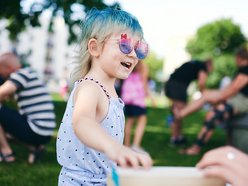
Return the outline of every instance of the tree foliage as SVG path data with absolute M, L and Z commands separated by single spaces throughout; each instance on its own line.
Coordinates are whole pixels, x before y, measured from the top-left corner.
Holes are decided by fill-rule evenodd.
M 148 65 L 149 71 L 149 77 L 154 80 L 159 81 L 159 77 L 158 76 L 161 71 L 162 71 L 163 63 L 163 59 L 157 57 L 157 56 L 154 52 L 150 52 L 148 56 L 147 57 L 144 62 Z
M 219 56 L 223 54 L 229 54 L 234 52 L 235 50 L 246 42 L 246 38 L 245 37 L 242 33 L 239 25 L 235 24 L 231 19 L 221 19 L 214 22 L 205 25 L 199 28 L 194 38 L 191 39 L 188 43 L 186 49 L 192 56 L 192 57 L 203 58 L 210 56 Z
M 232 78 L 235 74 L 237 69 L 234 56 L 233 54 L 224 54 L 220 56 L 215 58 L 214 59 L 214 71 L 210 74 L 208 78 L 207 85 L 210 88 L 218 88 L 221 80 L 222 80 L 222 78 L 226 76 Z
M 53 24 L 54 18 L 58 15 L 62 15 L 66 24 L 68 25 L 69 33 L 70 31 L 69 38 L 69 43 L 73 41 L 77 38 L 77 34 L 74 29 L 73 29 L 75 25 L 79 25 L 83 17 L 78 17 L 75 15 L 79 12 L 86 12 L 93 7 L 100 9 L 106 8 L 108 6 L 101 0 L 35 0 L 29 5 L 26 0 L 0 0 L 0 19 L 7 19 L 7 24 L 6 29 L 9 30 L 10 35 L 9 36 L 11 40 L 15 40 L 20 32 L 22 32 L 27 27 L 31 25 L 33 27 L 40 26 L 39 18 L 43 11 L 50 9 L 49 10 L 53 13 L 49 22 L 49 31 L 53 31 Z M 115 3 L 109 7 L 120 7 L 119 3 Z
M 246 39 L 241 31 L 240 26 L 236 24 L 230 19 L 221 19 L 204 25 L 198 29 L 196 35 L 187 43 L 186 50 L 191 54 L 192 58 L 203 59 L 212 58 L 214 62 L 214 70 L 209 77 L 207 83 L 209 87 L 215 88 L 219 86 L 219 83 L 224 76 L 233 76 L 236 70 L 236 67 L 234 58 L 234 54 L 235 50 L 246 43 Z

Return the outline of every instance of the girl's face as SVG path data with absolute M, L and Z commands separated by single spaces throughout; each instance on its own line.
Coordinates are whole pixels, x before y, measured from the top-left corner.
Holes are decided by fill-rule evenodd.
M 140 38 L 136 36 L 132 35 L 128 32 L 124 33 L 119 33 L 114 34 L 109 38 L 105 40 L 103 47 L 102 52 L 99 58 L 102 69 L 110 76 L 115 78 L 122 79 L 126 79 L 132 71 L 138 62 L 138 58 L 142 57 L 148 53 L 144 54 L 146 51 L 144 50 L 148 50 L 147 45 L 143 47 L 143 54 L 142 51 L 142 47 L 141 50 L 137 51 L 137 47 L 140 42 Z M 141 51 L 140 53 L 138 52 Z

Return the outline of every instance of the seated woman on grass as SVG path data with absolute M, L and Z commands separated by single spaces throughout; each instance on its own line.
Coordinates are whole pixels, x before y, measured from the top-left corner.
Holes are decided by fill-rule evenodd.
M 246 113 L 248 112 L 248 49 L 244 47 L 239 49 L 236 53 L 236 64 L 238 68 L 237 73 L 235 77 L 229 85 L 223 89 L 219 90 L 208 90 L 204 91 L 201 98 L 193 102 L 186 107 L 182 110 L 178 111 L 174 111 L 175 119 L 180 119 L 199 109 L 207 102 L 213 104 L 213 107 L 206 115 L 203 127 L 199 133 L 196 142 L 192 146 L 184 151 L 185 154 L 191 155 L 195 155 L 200 153 L 202 147 L 210 138 L 216 125 L 226 120 L 235 115 Z

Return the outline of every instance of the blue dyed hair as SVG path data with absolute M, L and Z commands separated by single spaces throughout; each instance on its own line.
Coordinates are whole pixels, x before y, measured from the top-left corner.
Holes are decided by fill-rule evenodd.
M 103 43 L 104 40 L 109 37 L 114 33 L 117 33 L 123 31 L 129 31 L 133 34 L 143 39 L 143 31 L 137 19 L 132 15 L 125 11 L 116 9 L 108 8 L 102 10 L 98 10 L 94 8 L 88 12 L 85 19 L 82 23 L 82 29 L 81 38 L 80 51 L 78 63 L 76 67 L 73 72 L 74 80 L 76 80 L 83 77 L 87 74 L 91 67 L 91 57 L 89 53 L 87 48 L 88 42 L 91 38 L 96 38 L 99 43 Z

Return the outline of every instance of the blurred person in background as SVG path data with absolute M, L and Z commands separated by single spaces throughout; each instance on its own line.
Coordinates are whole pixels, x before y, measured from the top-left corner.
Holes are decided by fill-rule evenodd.
M 245 47 L 241 47 L 243 48 L 238 49 L 235 55 L 236 63 L 238 70 L 233 80 L 227 86 L 222 89 L 216 90 L 205 90 L 203 93 L 201 98 L 192 102 L 184 108 L 178 112 L 175 112 L 175 118 L 180 119 L 201 108 L 207 102 L 212 104 L 213 108 L 206 113 L 205 120 L 203 126 L 198 134 L 196 142 L 189 148 L 184 151 L 184 153 L 190 155 L 194 155 L 199 154 L 202 148 L 209 140 L 213 134 L 216 125 L 218 125 L 226 121 L 235 116 L 248 113 L 248 49 Z
M 125 79 L 122 86 L 121 97 L 125 104 L 125 108 L 124 109 L 126 118 L 125 129 L 125 133 L 124 144 L 127 146 L 132 146 L 133 150 L 140 151 L 145 151 L 141 148 L 141 144 L 145 129 L 147 121 L 147 112 L 146 105 L 145 101 L 146 97 L 152 98 L 148 84 L 148 78 L 149 70 L 147 65 L 143 61 L 139 61 L 139 62 L 134 69 L 127 79 Z M 131 139 L 132 129 L 136 120 L 137 120 L 137 125 L 135 130 L 134 139 L 131 145 Z
M 0 56 L 0 76 L 4 79 L 4 83 L 0 87 L 0 161 L 11 162 L 15 161 L 15 155 L 6 138 L 6 133 L 10 134 L 11 136 L 27 145 L 30 152 L 28 159 L 28 163 L 33 163 L 38 159 L 44 151 L 44 144 L 49 142 L 56 126 L 55 119 L 54 108 L 51 97 L 42 81 L 38 77 L 36 72 L 29 67 L 23 68 L 20 61 L 19 57 L 13 53 L 5 53 Z M 18 106 L 18 110 L 10 108 L 2 103 L 13 95 Z
M 196 80 L 198 84 L 198 87 L 201 92 L 205 89 L 205 86 L 208 75 L 213 69 L 212 60 L 210 59 L 205 60 L 207 61 L 192 60 L 187 62 L 183 64 L 178 68 L 170 75 L 169 79 L 166 83 L 165 88 L 165 92 L 166 96 L 172 101 L 171 107 L 172 115 L 174 112 L 178 112 L 186 106 L 188 98 L 187 91 L 188 87 L 190 83 Z M 171 139 L 170 143 L 174 145 L 181 145 L 185 143 L 187 139 L 183 136 L 182 131 L 182 121 L 181 119 L 177 119 L 173 117 L 171 126 L 172 128 Z

